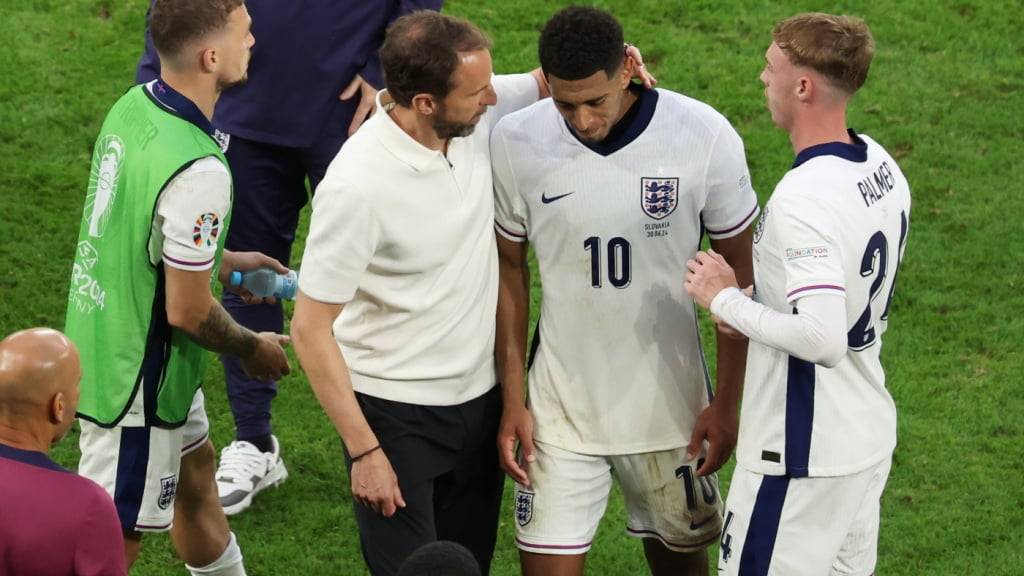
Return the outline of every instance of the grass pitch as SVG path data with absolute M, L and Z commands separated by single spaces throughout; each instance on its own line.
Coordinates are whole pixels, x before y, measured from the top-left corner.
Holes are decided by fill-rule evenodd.
M 867 84 L 853 103 L 849 125 L 876 138 L 895 155 L 911 183 L 914 199 L 910 237 L 882 356 L 899 410 L 899 445 L 883 506 L 879 575 L 1024 574 L 1024 360 L 1020 351 L 1024 332 L 1024 243 L 1018 217 L 1024 210 L 1020 157 L 1024 149 L 1024 20 L 1021 1 L 925 0 L 854 2 L 611 0 L 596 3 L 615 12 L 663 86 L 705 100 L 726 115 L 744 138 L 753 179 L 763 201 L 793 160 L 787 137 L 771 125 L 757 79 L 773 22 L 800 10 L 813 9 L 861 15 L 872 27 L 879 49 Z M 146 0 L 0 0 L 0 44 L 5 54 L 0 71 L 0 335 L 34 325 L 62 326 L 71 264 L 94 139 L 107 108 L 131 84 L 141 48 Z M 273 419 L 292 476 L 282 487 L 259 496 L 253 508 L 232 520 L 252 575 L 364 574 L 338 441 L 300 372 L 283 380 Z M 548 0 L 450 0 L 445 11 L 473 19 L 494 37 L 497 72 L 523 71 L 536 66 L 536 35 L 548 16 L 568 2 Z M 640 544 L 624 536 L 621 499 L 615 496 L 587 564 L 591 574 L 624 575 L 645 572 Z M 215 443 L 223 447 L 233 436 L 219 363 L 212 360 L 205 384 Z M 149 537 L 134 575 L 185 574 L 166 537 Z M 493 572 L 501 576 L 518 574 L 510 508 L 506 507 Z M 73 468 L 78 456 L 74 435 L 52 452 L 59 462 Z

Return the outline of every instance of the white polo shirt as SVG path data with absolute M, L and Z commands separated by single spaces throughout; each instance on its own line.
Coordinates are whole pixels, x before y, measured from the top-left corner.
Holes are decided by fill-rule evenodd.
M 537 82 L 528 74 L 493 77 L 498 103 L 483 116 L 471 136 L 450 140 L 447 156 L 422 146 L 402 130 L 382 108 L 378 94 L 377 111 L 343 147 L 329 167 L 314 196 L 312 218 L 300 274 L 300 289 L 315 301 L 346 304 L 334 327 L 334 334 L 349 367 L 355 391 L 384 399 L 423 405 L 455 405 L 485 394 L 496 382 L 493 355 L 498 276 L 489 142 L 490 130 L 500 117 L 538 100 Z

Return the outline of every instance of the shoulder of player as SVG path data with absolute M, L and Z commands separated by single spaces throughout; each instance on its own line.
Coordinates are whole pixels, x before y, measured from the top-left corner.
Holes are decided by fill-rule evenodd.
M 215 156 L 205 156 L 194 161 L 178 174 L 178 177 L 187 178 L 198 178 L 217 177 L 221 176 L 230 179 L 231 175 L 227 165 Z
M 173 197 L 179 197 L 182 192 L 186 194 L 181 198 L 192 198 L 196 196 L 193 192 L 205 195 L 213 194 L 212 198 L 219 194 L 226 199 L 230 193 L 232 182 L 232 176 L 227 166 L 216 157 L 208 156 L 196 160 L 176 174 L 166 185 L 165 192 L 161 197 L 162 202 L 164 198 Z
M 721 130 L 723 126 L 732 126 L 724 115 L 709 104 L 684 94 L 665 89 L 657 88 L 659 96 L 659 108 L 662 112 L 680 117 L 679 119 L 685 121 L 684 126 L 692 127 L 701 127 L 709 131 L 714 132 Z
M 775 219 L 786 216 L 818 226 L 830 225 L 835 222 L 836 204 L 828 201 L 829 193 L 834 187 L 834 182 L 813 178 L 792 170 L 782 178 L 773 191 L 766 206 L 766 210 L 771 212 Z
M 378 112 L 366 121 L 355 134 L 349 137 L 330 163 L 316 191 L 332 188 L 357 189 L 380 187 L 387 180 L 381 176 L 391 172 L 386 168 L 391 162 L 402 164 L 401 160 L 389 149 L 378 132 L 384 127 L 379 125 L 385 121 L 384 112 Z
M 819 170 L 806 169 L 802 166 L 788 171 L 776 185 L 771 198 L 780 203 L 786 201 L 803 198 L 809 196 L 814 196 L 816 192 L 821 190 L 824 184 L 828 184 L 827 179 L 823 183 L 823 173 Z
M 552 115 L 557 116 L 558 112 L 551 98 L 545 98 L 521 109 L 507 114 L 498 120 L 491 131 L 492 143 L 495 138 L 502 138 L 507 140 L 511 135 L 519 133 L 531 133 L 536 134 L 539 127 L 546 127 L 551 120 Z

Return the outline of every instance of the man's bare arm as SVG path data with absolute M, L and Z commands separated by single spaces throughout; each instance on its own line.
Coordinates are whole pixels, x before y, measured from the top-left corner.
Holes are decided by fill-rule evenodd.
M 503 386 L 503 396 L 507 405 L 511 402 L 521 405 L 523 401 L 523 385 L 525 381 L 526 343 L 528 331 L 529 309 L 529 291 L 530 273 L 527 259 L 528 249 L 526 243 L 512 242 L 498 235 L 497 241 L 499 256 L 499 288 L 496 327 L 495 356 L 499 378 Z
M 524 401 L 526 342 L 528 330 L 530 273 L 527 256 L 529 244 L 510 241 L 496 233 L 499 256 L 499 289 L 496 324 L 495 357 L 503 398 L 503 413 L 497 440 L 501 465 L 511 477 L 521 484 L 529 486 L 527 471 L 529 462 L 533 460 L 533 423 Z M 522 466 L 517 462 L 515 454 L 517 441 L 521 445 L 524 461 Z
M 333 335 L 333 323 L 343 309 L 343 305 L 320 302 L 299 291 L 294 311 L 291 330 L 297 355 L 317 398 L 343 441 L 350 456 L 362 456 L 353 462 L 351 473 L 351 490 L 354 499 L 387 517 L 392 516 L 397 509 L 405 506 L 395 473 L 379 441 L 362 412 L 352 386 L 349 369 Z
M 738 424 L 738 410 L 745 371 L 748 340 L 735 338 L 716 331 L 717 376 L 714 402 L 698 417 L 688 450 L 688 457 L 695 458 L 704 439 L 710 443 L 705 463 L 696 470 L 698 475 L 710 474 L 721 467 L 729 458 L 737 442 Z M 712 248 L 724 257 L 736 271 L 737 280 L 744 286 L 753 282 L 752 245 L 753 231 L 752 227 L 739 234 L 730 238 L 711 241 Z
M 214 297 L 210 289 L 211 271 L 184 271 L 164 264 L 166 297 L 165 306 L 168 322 L 171 326 L 183 332 L 199 345 L 213 352 L 234 356 L 243 360 L 243 368 L 251 377 L 259 379 L 277 379 L 290 372 L 287 356 L 281 346 L 289 341 L 286 336 L 270 333 L 257 334 L 235 322 Z
M 748 342 L 744 339 L 738 339 L 725 336 L 720 332 L 716 334 L 717 356 L 716 398 L 725 401 L 728 405 L 738 408 L 745 371 Z M 735 271 L 737 280 L 743 288 L 753 284 L 752 242 L 753 228 L 749 227 L 743 232 L 730 238 L 710 241 L 712 249 L 721 254 Z
M 236 323 L 213 296 L 210 287 L 211 271 L 185 271 L 165 265 L 166 307 L 168 322 L 174 327 L 184 332 L 197 343 L 208 350 L 218 353 L 244 358 L 251 356 L 256 348 L 257 334 Z

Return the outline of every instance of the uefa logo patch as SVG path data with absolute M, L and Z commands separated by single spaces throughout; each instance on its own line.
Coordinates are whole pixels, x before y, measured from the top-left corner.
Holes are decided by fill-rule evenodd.
M 641 204 L 644 213 L 657 220 L 661 220 L 671 214 L 676 209 L 678 202 L 678 178 L 654 178 L 642 177 L 641 182 Z
M 173 503 L 175 498 L 177 485 L 177 477 L 173 475 L 160 479 L 160 492 L 157 503 L 160 509 L 165 510 Z
M 754 244 L 758 244 L 762 237 L 764 232 L 764 228 L 768 215 L 769 211 L 769 207 L 766 205 L 764 209 L 763 209 L 755 227 L 753 241 Z
M 521 526 L 525 526 L 532 520 L 534 493 L 520 490 L 517 486 L 516 492 L 515 509 L 517 522 Z
M 193 241 L 197 247 L 210 247 L 215 244 L 219 235 L 221 225 L 219 215 L 213 212 L 209 212 L 202 215 L 196 219 L 193 231 Z

